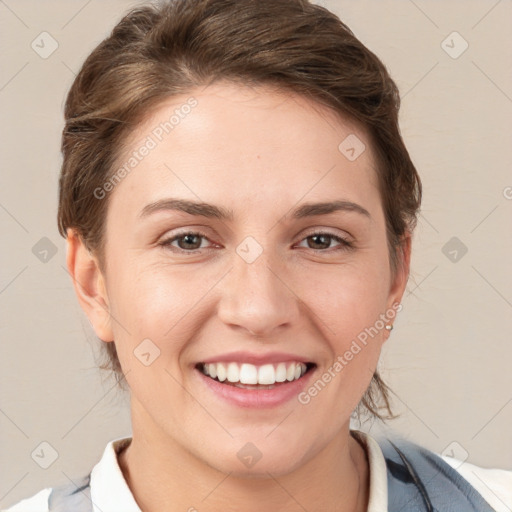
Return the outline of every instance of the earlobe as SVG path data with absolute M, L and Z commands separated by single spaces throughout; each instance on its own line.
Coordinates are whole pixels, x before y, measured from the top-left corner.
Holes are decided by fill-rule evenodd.
M 72 229 L 67 229 L 67 266 L 72 279 L 76 295 L 81 306 L 88 318 L 97 336 L 105 342 L 113 341 L 113 336 L 108 296 L 106 290 L 104 275 L 101 271 L 96 257 L 90 252 L 77 232 Z

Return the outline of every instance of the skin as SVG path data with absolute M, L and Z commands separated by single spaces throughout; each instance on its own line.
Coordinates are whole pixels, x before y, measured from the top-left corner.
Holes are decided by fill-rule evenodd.
M 275 408 L 246 409 L 224 402 L 202 386 L 194 365 L 205 358 L 236 350 L 261 353 L 280 351 L 309 356 L 319 378 L 360 333 L 401 300 L 409 274 L 410 236 L 405 237 L 403 265 L 395 275 L 391 272 L 384 218 L 370 142 L 364 130 L 309 99 L 264 87 L 252 88 L 226 83 L 218 83 L 162 102 L 128 138 L 126 155 L 135 150 L 157 125 L 193 95 L 199 103 L 115 188 L 110 196 L 106 223 L 105 268 L 101 272 L 96 256 L 88 251 L 72 228 L 68 233 L 68 267 L 74 279 L 77 296 L 97 335 L 106 343 L 115 340 L 121 364 L 131 391 L 133 440 L 118 462 L 138 504 L 145 511 L 183 511 L 195 507 L 201 511 L 300 511 L 365 511 L 368 502 L 369 472 L 365 451 L 349 434 L 350 415 L 367 389 L 389 332 L 383 328 L 308 405 L 293 399 Z M 140 213 L 146 205 L 170 197 L 207 202 L 233 211 L 233 220 L 207 218 L 174 211 L 160 211 L 141 218 Z M 291 210 L 305 203 L 341 200 L 354 202 L 366 209 L 371 217 L 350 210 L 299 219 L 292 218 Z M 337 147 L 351 133 L 366 143 L 366 150 L 354 161 L 349 161 Z M 143 339 L 150 339 L 160 350 L 160 356 L 149 366 L 142 365 L 133 352 Z M 263 253 L 250 265 L 236 253 L 236 247 L 249 235 L 261 245 Z M 247 442 L 254 443 L 263 457 L 249 469 L 236 456 Z M 158 244 L 187 231 L 202 231 L 207 238 L 173 239 L 172 248 Z M 323 230 L 351 241 L 351 249 L 329 237 L 320 240 L 311 235 Z

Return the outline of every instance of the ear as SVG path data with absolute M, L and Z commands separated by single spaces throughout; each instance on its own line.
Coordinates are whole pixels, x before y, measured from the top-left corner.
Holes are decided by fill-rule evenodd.
M 74 229 L 67 229 L 67 267 L 72 278 L 76 295 L 81 306 L 88 318 L 97 336 L 105 342 L 113 341 L 113 336 L 108 296 L 106 291 L 105 278 L 99 267 L 97 259 L 84 244 L 79 234 Z
M 397 307 L 401 302 L 408 281 L 410 269 L 410 262 L 412 242 L 412 236 L 410 232 L 406 232 L 402 238 L 401 244 L 399 248 L 397 248 L 397 267 L 391 282 L 389 292 L 387 305 L 388 311 L 391 310 L 398 311 Z M 392 325 L 395 319 L 393 319 L 388 322 Z M 389 337 L 389 331 L 387 331 L 388 335 Z

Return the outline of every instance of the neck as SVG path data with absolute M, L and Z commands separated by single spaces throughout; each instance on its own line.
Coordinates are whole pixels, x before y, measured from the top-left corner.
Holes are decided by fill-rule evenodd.
M 206 509 L 212 512 L 223 512 L 243 510 L 247 512 L 258 512 L 262 510 L 292 512 L 303 510 L 322 510 L 330 512 L 363 512 L 367 510 L 369 490 L 369 470 L 365 449 L 350 435 L 348 426 L 316 455 L 301 467 L 285 475 L 253 478 L 247 477 L 238 477 L 218 471 L 186 450 L 173 439 L 159 429 L 141 428 L 133 419 L 133 438 L 131 443 L 118 457 L 120 467 L 136 501 L 144 512 L 200 511 Z

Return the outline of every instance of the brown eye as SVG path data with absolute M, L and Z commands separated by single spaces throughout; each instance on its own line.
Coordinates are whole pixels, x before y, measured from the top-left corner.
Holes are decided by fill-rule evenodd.
M 178 241 L 178 246 L 182 249 L 199 249 L 201 246 L 201 236 L 196 234 L 186 234 L 175 239 Z
M 314 233 L 310 235 L 303 239 L 303 241 L 307 241 L 307 248 L 315 250 L 324 251 L 331 248 L 332 241 L 338 242 L 339 246 L 336 250 L 341 250 L 346 249 L 352 247 L 352 244 L 347 240 L 331 233 L 320 233 Z
M 187 233 L 182 233 L 165 240 L 160 243 L 159 245 L 170 248 L 178 252 L 191 252 L 202 249 L 202 244 L 203 240 L 208 240 L 206 236 L 202 233 L 190 232 L 185 232 Z M 177 243 L 175 246 L 175 242 Z
M 332 238 L 331 236 L 322 234 L 317 234 L 310 236 L 306 239 L 313 242 L 312 244 L 309 244 L 310 248 L 317 249 L 326 249 L 330 246 Z

